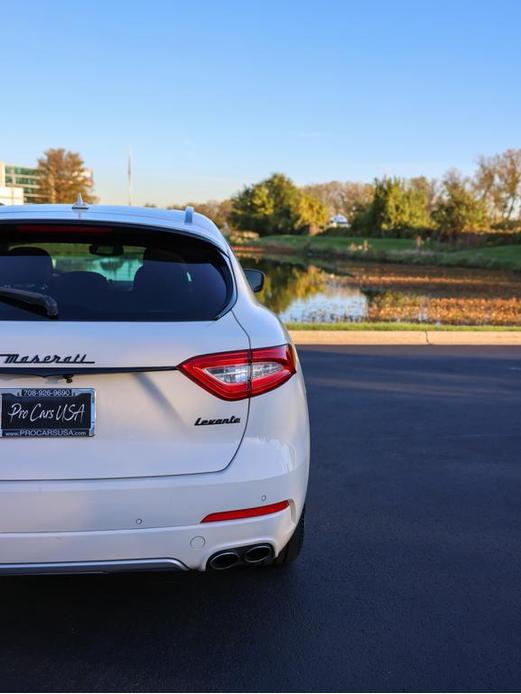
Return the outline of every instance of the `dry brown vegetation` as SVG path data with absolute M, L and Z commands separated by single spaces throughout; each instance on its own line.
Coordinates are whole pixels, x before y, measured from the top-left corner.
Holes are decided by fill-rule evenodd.
M 347 282 L 356 284 L 370 296 L 368 321 L 425 321 L 431 323 L 462 325 L 517 325 L 521 324 L 521 284 L 518 277 L 513 273 L 441 268 L 366 265 L 354 268 L 353 276 Z

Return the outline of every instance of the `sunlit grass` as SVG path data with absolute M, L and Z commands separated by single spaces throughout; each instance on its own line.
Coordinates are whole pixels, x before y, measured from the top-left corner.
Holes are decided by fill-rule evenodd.
M 415 250 L 415 241 L 411 239 L 377 238 L 364 239 L 359 237 L 314 236 L 315 237 L 289 235 L 266 236 L 254 241 L 252 245 L 263 247 L 264 246 L 278 245 L 293 249 L 310 250 L 317 249 L 329 249 L 337 251 L 349 250 L 351 246 L 363 248 L 364 242 L 368 243 L 366 248 L 376 250 Z
M 341 330 L 356 331 L 372 330 L 385 331 L 457 331 L 467 331 L 494 332 L 498 331 L 521 332 L 521 326 L 468 325 L 439 325 L 422 323 L 390 322 L 376 322 L 372 323 L 368 322 L 340 322 L 338 323 L 287 323 L 286 326 L 289 330 L 306 330 L 315 331 L 320 330 L 337 331 Z
M 467 263 L 478 263 L 486 267 L 493 265 L 497 267 L 500 265 L 506 269 L 521 269 L 521 244 L 511 245 L 488 247 L 462 251 L 454 251 L 447 255 L 454 264 L 463 261 Z
M 521 244 L 512 244 L 501 246 L 480 247 L 462 250 L 453 250 L 448 245 L 424 244 L 419 250 L 414 239 L 374 238 L 319 236 L 312 237 L 289 235 L 266 236 L 249 242 L 247 246 L 272 252 L 291 253 L 309 257 L 313 255 L 326 258 L 331 252 L 331 258 L 366 261 L 386 262 L 455 267 L 469 267 L 504 270 L 521 270 Z

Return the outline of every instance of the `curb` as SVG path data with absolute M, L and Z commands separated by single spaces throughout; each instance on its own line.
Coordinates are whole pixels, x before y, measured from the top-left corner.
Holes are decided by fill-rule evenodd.
M 395 331 L 363 330 L 359 331 L 341 330 L 297 330 L 289 332 L 296 345 L 472 345 L 521 346 L 521 332 L 497 331 L 490 332 L 470 331 Z

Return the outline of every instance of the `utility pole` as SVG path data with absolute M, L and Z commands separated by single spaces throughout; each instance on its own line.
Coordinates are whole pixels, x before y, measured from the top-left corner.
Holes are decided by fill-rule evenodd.
M 132 173 L 132 150 L 129 150 L 128 157 L 128 205 L 132 207 L 132 195 L 133 191 L 132 186 L 133 186 Z

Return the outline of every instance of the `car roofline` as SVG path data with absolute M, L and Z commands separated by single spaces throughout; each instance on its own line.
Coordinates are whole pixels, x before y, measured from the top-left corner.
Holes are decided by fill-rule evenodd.
M 168 210 L 156 208 L 147 208 L 122 206 L 90 205 L 83 208 L 75 208 L 71 205 L 36 205 L 32 204 L 20 206 L 0 206 L 0 223 L 27 221 L 32 222 L 81 222 L 125 224 L 143 227 L 153 227 L 173 232 L 177 231 L 208 240 L 225 252 L 229 252 L 228 244 L 219 229 L 209 218 L 188 208 L 184 210 Z

